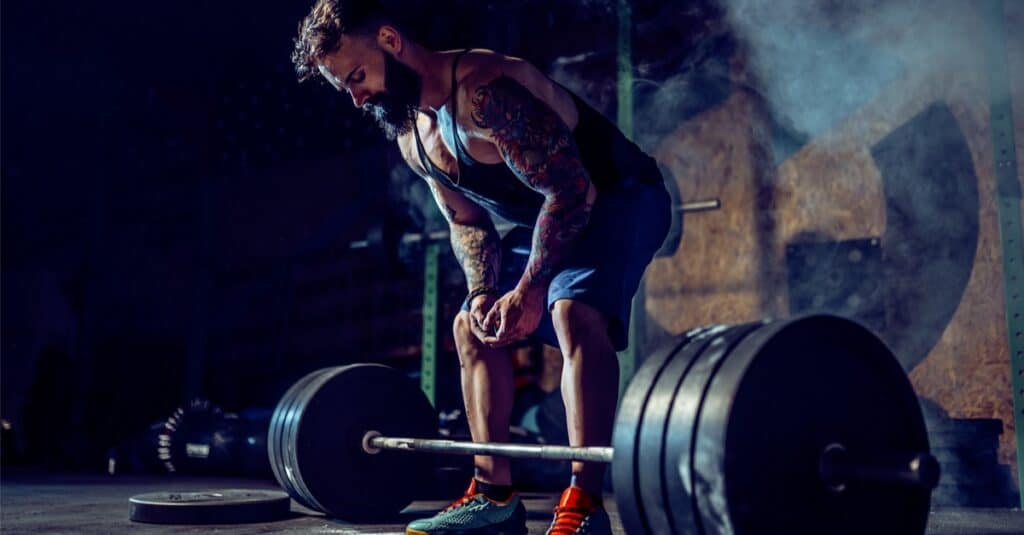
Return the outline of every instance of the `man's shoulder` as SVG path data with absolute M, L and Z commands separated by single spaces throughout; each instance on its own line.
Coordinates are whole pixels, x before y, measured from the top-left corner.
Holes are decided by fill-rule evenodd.
M 460 59 L 456 74 L 459 97 L 470 97 L 480 88 L 489 84 L 496 79 L 503 77 L 511 78 L 526 86 L 533 85 L 545 77 L 537 68 L 524 59 L 512 56 L 505 55 L 485 49 L 473 49 Z
M 456 73 L 457 79 L 457 90 L 455 96 L 458 103 L 460 116 L 465 117 L 470 111 L 471 105 L 481 92 L 498 87 L 507 88 L 511 85 L 524 88 L 531 93 L 546 89 L 546 85 L 550 83 L 545 75 L 534 66 L 523 59 L 494 52 L 489 50 L 475 50 L 469 52 L 461 59 Z M 501 80 L 501 83 L 495 84 L 495 80 Z
M 488 49 L 471 49 L 459 58 L 456 76 L 460 87 L 467 84 L 484 82 L 504 74 L 515 76 L 525 74 L 532 70 L 536 71 L 535 67 L 525 60 L 521 58 L 504 54 Z

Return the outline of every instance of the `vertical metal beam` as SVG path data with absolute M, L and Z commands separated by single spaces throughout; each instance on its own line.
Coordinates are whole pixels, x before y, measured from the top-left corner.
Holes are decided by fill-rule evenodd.
M 421 364 L 421 388 L 431 403 L 436 407 L 436 384 L 438 328 L 438 289 L 439 259 L 441 244 L 437 242 L 428 242 L 424 251 L 424 273 L 422 319 Z
M 997 186 L 999 227 L 1002 250 L 1006 315 L 1017 453 L 1018 487 L 1021 491 L 1021 506 L 1024 507 L 1024 277 L 1021 223 L 1021 201 L 1022 195 L 1015 152 L 1013 120 L 1007 53 L 1004 2 L 1000 0 L 988 0 L 987 5 L 988 60 L 991 99 L 990 118 L 993 140 L 994 170 Z
M 632 37 L 632 10 L 630 0 L 617 0 L 618 21 L 617 88 L 617 120 L 620 130 L 629 138 L 633 138 L 633 84 Z M 645 330 L 642 324 L 645 314 L 645 306 L 644 302 L 645 288 L 642 280 L 633 301 L 630 314 L 629 343 L 627 349 L 619 353 L 620 376 L 619 393 L 620 399 L 636 368 L 637 352 L 642 343 L 640 339 Z
M 628 137 L 632 138 L 633 134 L 633 73 L 632 50 L 632 12 L 630 0 L 618 0 L 618 37 L 617 72 L 618 79 L 617 90 L 617 119 L 619 128 Z

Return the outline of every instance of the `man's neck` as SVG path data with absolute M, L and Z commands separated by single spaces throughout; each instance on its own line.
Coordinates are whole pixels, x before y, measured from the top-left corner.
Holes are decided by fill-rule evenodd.
M 431 50 L 415 45 L 405 49 L 408 56 L 408 64 L 420 75 L 422 83 L 419 105 L 420 110 L 426 112 L 434 112 L 448 101 L 451 91 L 450 69 L 452 60 L 451 54 Z

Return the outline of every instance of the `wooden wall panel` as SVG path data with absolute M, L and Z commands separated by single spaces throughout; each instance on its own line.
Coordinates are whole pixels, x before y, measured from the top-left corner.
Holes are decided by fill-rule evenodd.
M 752 100 L 746 93 L 736 92 L 720 106 L 699 115 L 676 130 L 660 147 L 655 156 L 678 180 L 682 199 L 721 198 L 723 209 L 686 218 L 682 242 L 676 256 L 655 260 L 647 270 L 647 305 L 652 318 L 669 332 L 678 333 L 695 326 L 713 323 L 737 323 L 754 320 L 763 315 L 758 263 L 749 260 L 759 256 L 762 245 L 757 224 L 754 147 L 750 129 Z
M 675 176 L 684 199 L 722 198 L 723 210 L 687 217 L 681 248 L 674 257 L 655 260 L 647 274 L 647 311 L 656 323 L 673 334 L 707 323 L 737 323 L 767 315 L 788 313 L 784 258 L 786 243 L 804 233 L 821 233 L 837 240 L 882 236 L 887 224 L 881 177 L 870 152 L 874 145 L 936 102 L 949 108 L 965 137 L 978 181 L 978 238 L 974 264 L 957 310 L 927 357 L 909 372 L 918 394 L 935 400 L 954 417 L 1000 418 L 1005 424 L 1000 446 L 1000 462 L 1016 463 L 999 237 L 997 227 L 989 105 L 988 69 L 983 46 L 974 53 L 950 60 L 957 64 L 935 64 L 926 70 L 905 56 L 907 69 L 867 103 L 798 150 L 776 167 L 765 155 L 765 111 L 759 100 L 744 90 L 736 90 L 722 104 L 690 119 L 664 140 L 655 155 Z M 1008 31 L 1018 157 L 1024 156 L 1024 35 Z M 979 17 L 965 5 L 961 28 L 980 44 L 986 33 Z M 1008 2 L 1007 29 L 1024 26 L 1024 5 Z

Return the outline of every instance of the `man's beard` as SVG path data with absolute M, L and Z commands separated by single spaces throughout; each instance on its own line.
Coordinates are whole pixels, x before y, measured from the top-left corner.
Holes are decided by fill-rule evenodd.
M 385 59 L 385 88 L 384 92 L 373 97 L 362 106 L 363 110 L 373 117 L 388 139 L 392 140 L 411 131 L 419 104 L 422 82 L 418 73 L 395 59 L 388 53 L 381 51 Z

